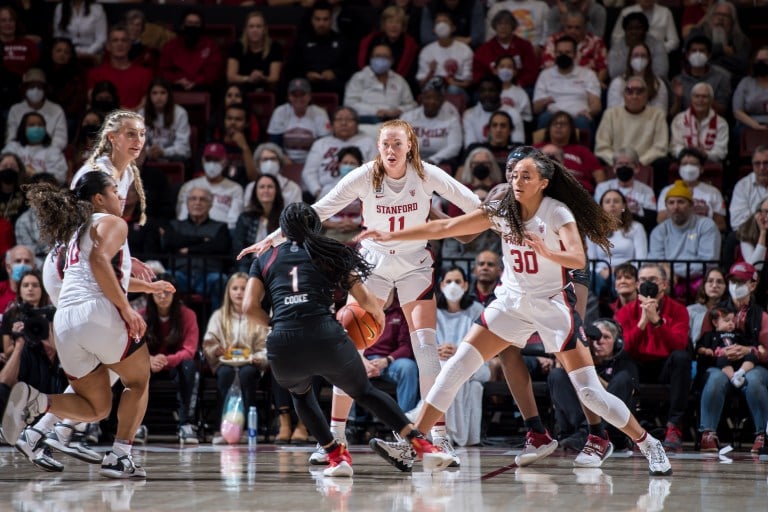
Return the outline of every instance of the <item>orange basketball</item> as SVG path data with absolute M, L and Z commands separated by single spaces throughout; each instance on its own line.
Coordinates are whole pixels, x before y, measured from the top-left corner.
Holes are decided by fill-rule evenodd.
M 378 325 L 370 313 L 365 310 L 357 303 L 351 303 L 344 306 L 337 312 L 336 317 L 345 329 L 358 350 L 363 350 L 373 345 L 377 340 L 381 334 Z

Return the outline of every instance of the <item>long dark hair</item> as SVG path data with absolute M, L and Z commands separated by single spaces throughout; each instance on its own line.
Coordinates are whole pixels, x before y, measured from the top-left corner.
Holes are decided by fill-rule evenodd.
M 459 302 L 459 306 L 461 310 L 465 310 L 471 306 L 475 301 L 470 294 L 469 289 L 464 292 Z M 460 273 L 464 281 L 468 283 L 468 277 L 465 271 L 460 266 L 453 265 L 442 273 L 441 282 L 449 272 L 456 271 Z M 439 289 L 436 298 L 436 305 L 438 309 L 446 310 L 448 306 L 446 297 Z
M 170 330 L 167 336 L 163 337 L 161 330 L 161 321 L 157 305 L 154 300 L 152 293 L 146 293 L 146 300 L 147 302 L 145 316 L 146 324 L 146 340 L 148 348 L 151 354 L 158 354 L 162 348 L 166 348 L 170 352 L 174 352 L 178 347 L 182 340 L 183 329 L 184 323 L 181 311 L 182 303 L 178 293 L 174 292 L 169 314 Z M 175 284 L 175 281 L 172 275 L 168 273 L 161 273 L 156 276 L 155 281 L 162 280 Z
M 62 0 L 62 5 L 61 17 L 59 27 L 62 31 L 66 31 L 68 26 L 71 21 L 73 12 L 72 7 L 72 0 Z M 83 13 L 85 17 L 89 16 L 90 12 L 90 7 L 93 2 L 90 0 L 83 0 L 84 9 Z
M 42 307 L 51 304 L 49 296 L 43 284 L 43 277 L 41 271 L 37 269 L 31 269 L 22 273 L 22 275 L 18 283 L 19 289 L 23 280 L 28 276 L 32 276 L 37 279 L 41 289 L 41 295 L 40 300 L 36 307 Z M 21 297 L 21 293 L 19 292 L 14 302 L 18 305 L 22 305 L 24 302 Z
M 614 193 L 618 194 L 624 207 L 623 211 L 619 217 L 619 227 L 624 233 L 628 233 L 632 226 L 634 219 L 633 215 L 628 206 L 626 198 L 622 192 L 617 189 L 609 189 L 604 192 L 600 198 L 599 204 L 602 209 L 603 203 L 603 199 L 610 193 Z
M 568 112 L 562 111 L 557 111 L 551 118 L 544 132 L 544 142 L 551 142 L 551 128 L 553 124 L 561 119 L 564 119 L 568 122 L 570 131 L 569 136 L 568 144 L 572 145 L 578 143 L 577 132 L 574 119 Z
M 151 81 L 146 94 L 146 100 L 144 108 L 144 113 L 145 125 L 152 129 L 154 128 L 154 123 L 160 113 L 163 115 L 164 128 L 172 128 L 174 121 L 174 109 L 175 105 L 172 87 L 170 83 L 164 78 L 160 77 L 156 77 Z M 162 87 L 167 93 L 168 98 L 162 112 L 158 112 L 151 100 L 151 92 L 156 87 Z
M 544 195 L 562 202 L 570 209 L 573 214 L 582 237 L 588 237 L 595 243 L 604 249 L 606 253 L 610 254 L 611 243 L 609 238 L 616 229 L 618 222 L 607 214 L 594 200 L 591 195 L 573 176 L 562 164 L 540 153 L 536 152 L 531 154 L 516 164 L 528 159 L 532 160 L 541 176 L 550 181 L 544 191 Z M 517 245 L 523 245 L 525 237 L 525 227 L 520 213 L 519 204 L 515 198 L 513 188 L 509 187 L 508 191 L 496 206 L 490 205 L 484 206 L 489 214 L 504 218 L 508 224 L 513 243 Z
M 17 142 L 23 146 L 27 146 L 29 142 L 26 135 L 27 121 L 30 117 L 37 117 L 41 119 L 43 123 L 43 126 L 46 130 L 45 135 L 41 142 L 41 146 L 47 147 L 51 145 L 52 139 L 50 135 L 47 131 L 47 124 L 45 118 L 37 111 L 31 111 L 23 115 L 18 126 L 15 139 Z
M 116 182 L 109 174 L 99 171 L 92 171 L 84 174 L 77 182 L 76 189 L 72 191 L 47 183 L 38 183 L 21 187 L 26 193 L 28 202 L 37 215 L 41 241 L 48 246 L 54 246 L 58 244 L 67 244 L 76 232 L 89 221 L 94 209 L 90 199 L 95 195 L 103 193 L 108 186 L 113 186 Z
M 347 290 L 370 275 L 372 268 L 362 257 L 359 252 L 351 247 L 320 234 L 322 224 L 315 210 L 304 202 L 296 202 L 288 205 L 283 211 L 280 217 L 280 225 L 283 235 L 290 241 L 303 247 L 309 255 L 315 267 L 326 275 L 333 284 Z
M 265 213 L 265 209 L 258 198 L 257 190 L 259 181 L 266 178 L 272 181 L 275 187 L 275 199 L 268 216 L 267 228 L 269 233 L 275 230 L 280 226 L 280 217 L 285 205 L 280 184 L 276 177 L 268 174 L 263 174 L 255 181 L 252 194 L 248 204 L 248 213 L 252 214 L 257 219 L 261 218 Z

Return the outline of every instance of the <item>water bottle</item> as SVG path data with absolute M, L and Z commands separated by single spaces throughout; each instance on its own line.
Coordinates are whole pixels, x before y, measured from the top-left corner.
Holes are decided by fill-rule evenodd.
M 257 444 L 258 422 L 258 417 L 257 408 L 254 406 L 250 406 L 249 408 L 247 420 L 248 436 L 248 445 L 253 446 Z

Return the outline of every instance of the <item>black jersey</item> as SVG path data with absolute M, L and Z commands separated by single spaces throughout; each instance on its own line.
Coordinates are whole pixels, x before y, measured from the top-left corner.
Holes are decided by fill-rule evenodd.
M 287 242 L 271 249 L 252 262 L 249 276 L 260 279 L 264 283 L 265 297 L 272 306 L 271 324 L 278 322 L 303 319 L 309 317 L 330 316 L 333 303 L 334 284 L 313 264 L 309 255 L 304 248 L 296 244 Z

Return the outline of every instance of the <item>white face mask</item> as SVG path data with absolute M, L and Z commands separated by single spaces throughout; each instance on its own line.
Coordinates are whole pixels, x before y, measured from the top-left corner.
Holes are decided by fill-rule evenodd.
M 645 57 L 633 57 L 630 62 L 630 65 L 635 72 L 640 72 L 645 70 L 648 64 L 648 59 Z
M 499 79 L 503 82 L 508 82 L 512 80 L 514 76 L 514 70 L 511 68 L 500 68 L 497 72 Z
M 457 283 L 452 282 L 445 285 L 442 289 L 442 291 L 446 298 L 450 302 L 456 302 L 460 301 L 464 294 L 463 288 Z
M 33 87 L 26 90 L 26 98 L 32 103 L 38 103 L 43 100 L 44 96 L 44 92 L 41 88 L 37 87 Z
M 269 175 L 275 175 L 279 174 L 279 165 L 277 161 L 273 160 L 267 160 L 260 163 L 260 170 L 262 174 Z
M 212 162 L 204 162 L 203 165 L 204 171 L 206 175 L 209 179 L 214 179 L 220 177 L 223 171 L 223 166 L 221 162 L 210 161 Z
M 728 288 L 730 294 L 732 298 L 737 300 L 742 299 L 746 297 L 750 294 L 749 283 L 736 284 L 738 283 L 729 283 Z
M 445 22 L 440 22 L 435 25 L 434 30 L 435 35 L 439 38 L 445 38 L 449 37 L 451 33 L 451 29 L 449 24 Z
M 706 65 L 708 61 L 708 57 L 705 53 L 696 51 L 698 52 L 691 53 L 688 57 L 688 61 L 692 67 L 702 67 Z
M 688 182 L 692 182 L 698 179 L 700 175 L 700 170 L 698 166 L 690 164 L 687 164 L 680 166 L 679 171 L 680 176 L 684 181 Z

